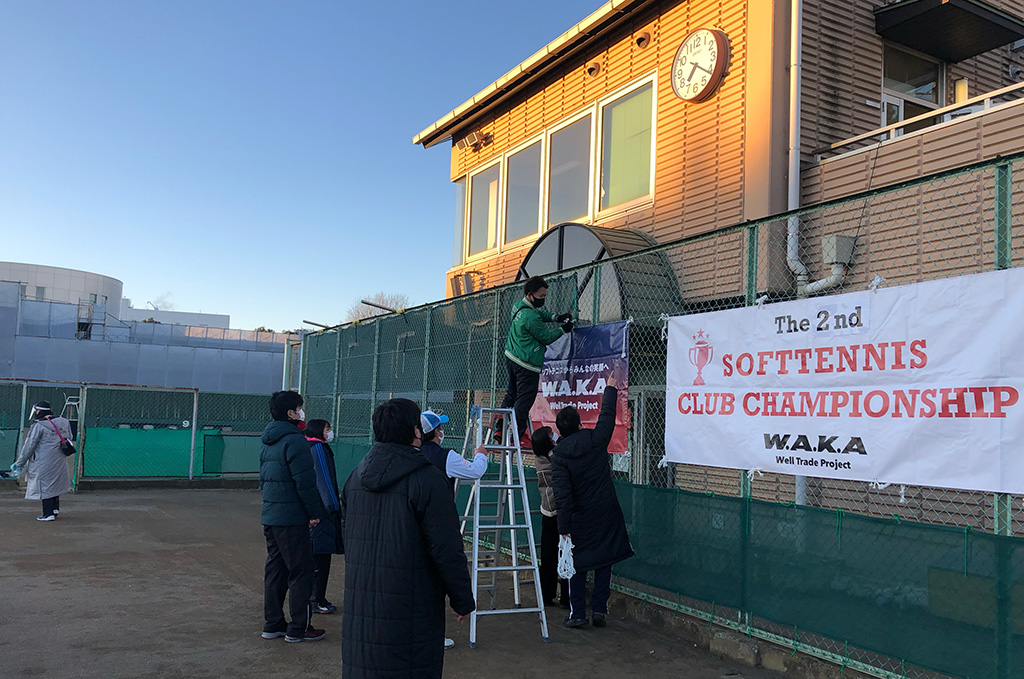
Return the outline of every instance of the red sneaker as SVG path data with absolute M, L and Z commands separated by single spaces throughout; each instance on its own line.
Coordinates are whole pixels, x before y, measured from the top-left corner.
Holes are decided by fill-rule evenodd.
M 318 641 L 324 638 L 325 634 L 325 631 L 311 628 L 306 630 L 302 637 L 285 636 L 285 641 L 291 643 L 295 643 L 313 641 Z

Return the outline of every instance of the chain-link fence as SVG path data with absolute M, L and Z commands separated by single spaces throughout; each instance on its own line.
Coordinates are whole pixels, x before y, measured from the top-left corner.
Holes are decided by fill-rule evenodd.
M 1024 533 L 1024 498 L 949 489 L 871 484 L 677 464 L 659 465 L 664 455 L 666 347 L 663 331 L 667 316 L 695 313 L 963 275 L 1021 265 L 1024 222 L 1024 153 L 664 244 L 551 275 L 546 306 L 554 311 L 569 310 L 583 324 L 631 319 L 629 347 L 629 465 L 616 475 L 637 557 L 617 566 L 618 587 L 648 600 L 880 676 L 1024 676 L 1024 552 L 1012 534 Z M 404 396 L 449 415 L 449 441 L 463 437 L 471 406 L 499 403 L 506 387 L 503 349 L 512 305 L 522 296 L 521 284 L 511 284 L 306 336 L 302 350 L 302 390 L 310 417 L 327 418 L 353 452 L 367 449 L 372 408 L 390 397 Z M 835 253 L 842 242 L 852 245 L 852 264 Z M 791 273 L 802 263 L 808 270 L 804 280 Z
M 90 384 L 62 384 L 0 380 L 0 460 L 4 460 L 3 469 L 15 458 L 30 422 L 32 405 L 42 400 L 49 401 L 54 412 L 69 419 L 78 451 L 73 461 L 75 486 L 81 478 L 188 478 L 259 474 L 260 435 L 269 418 L 268 395 L 208 392 L 185 388 L 163 388 Z

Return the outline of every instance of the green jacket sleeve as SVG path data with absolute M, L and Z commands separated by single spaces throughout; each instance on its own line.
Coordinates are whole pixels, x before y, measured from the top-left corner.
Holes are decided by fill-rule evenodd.
M 543 314 L 546 314 L 549 320 L 553 317 L 550 313 L 537 310 L 535 314 L 530 314 L 524 321 L 524 329 L 541 344 L 545 346 L 552 343 L 564 334 L 563 329 L 559 326 L 549 326 L 543 319 Z

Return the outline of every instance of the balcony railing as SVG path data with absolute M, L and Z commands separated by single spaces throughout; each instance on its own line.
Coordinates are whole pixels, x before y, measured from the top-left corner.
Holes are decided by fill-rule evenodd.
M 930 130 L 939 125 L 946 124 L 961 120 L 966 117 L 981 114 L 994 108 L 1021 101 L 1024 97 L 1024 81 L 996 90 L 892 124 L 849 138 L 815 150 L 814 153 L 818 161 L 857 151 L 870 146 Z M 903 133 L 907 127 L 916 128 L 911 132 Z

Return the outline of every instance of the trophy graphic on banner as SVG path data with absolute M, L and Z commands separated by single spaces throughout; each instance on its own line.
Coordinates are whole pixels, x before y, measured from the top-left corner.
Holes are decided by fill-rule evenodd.
M 702 377 L 702 369 L 711 362 L 713 355 L 713 346 L 709 344 L 709 334 L 704 332 L 701 328 L 693 338 L 695 341 L 695 345 L 689 349 L 689 360 L 691 364 L 697 368 L 697 375 L 692 384 L 695 386 L 704 386 L 705 382 Z

